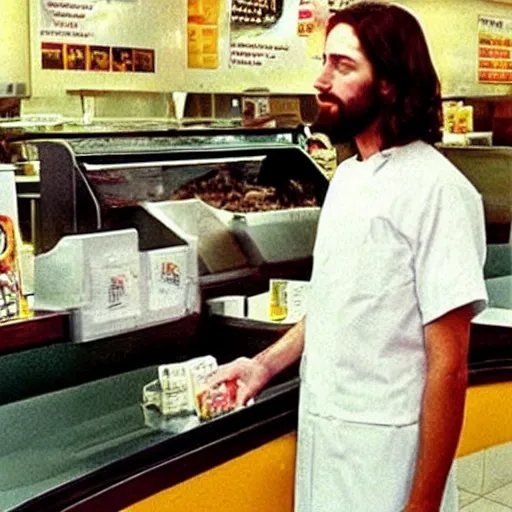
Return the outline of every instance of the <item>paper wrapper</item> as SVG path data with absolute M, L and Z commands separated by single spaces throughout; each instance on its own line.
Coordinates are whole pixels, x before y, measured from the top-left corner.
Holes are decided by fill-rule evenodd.
M 159 366 L 158 371 L 159 379 L 145 386 L 144 391 L 143 403 L 149 402 L 156 406 L 165 415 L 173 415 L 188 414 L 194 412 L 196 408 L 195 403 L 195 397 L 196 391 L 200 382 L 204 382 L 207 376 L 217 369 L 218 365 L 216 359 L 212 356 L 205 356 L 192 359 L 186 362 L 169 364 Z M 160 396 L 160 400 L 155 396 L 158 392 Z M 157 383 L 158 387 L 153 385 Z

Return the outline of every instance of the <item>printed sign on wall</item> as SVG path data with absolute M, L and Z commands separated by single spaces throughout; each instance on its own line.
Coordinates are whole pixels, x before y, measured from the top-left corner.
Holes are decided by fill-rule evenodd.
M 43 38 L 65 40 L 75 40 L 79 39 L 84 41 L 93 40 L 95 34 L 94 21 L 100 15 L 101 17 L 102 4 L 94 1 L 73 0 L 71 1 L 47 0 L 41 0 L 40 35 Z
M 478 26 L 478 82 L 505 83 L 512 83 L 512 20 L 479 15 Z
M 94 71 L 109 72 L 138 72 L 155 73 L 155 53 L 153 49 L 131 47 L 124 41 L 116 41 L 108 27 L 117 22 L 116 10 L 124 7 L 119 5 L 114 6 L 109 2 L 102 0 L 40 0 L 39 34 L 41 41 L 41 68 L 47 70 Z
M 231 47 L 230 66 L 264 66 L 267 62 L 286 57 L 290 49 L 290 45 L 297 36 L 297 24 L 299 8 L 299 0 L 232 0 L 230 16 Z
M 218 50 L 219 28 L 220 0 L 188 0 L 188 21 L 187 30 L 188 52 L 188 68 L 213 69 L 217 69 L 219 62 Z

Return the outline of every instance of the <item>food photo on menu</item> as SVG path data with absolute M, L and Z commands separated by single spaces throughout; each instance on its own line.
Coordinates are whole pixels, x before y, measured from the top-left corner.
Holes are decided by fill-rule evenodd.
M 42 42 L 41 45 L 41 63 L 43 69 L 64 69 L 63 44 L 57 43 L 52 43 Z
M 283 12 L 283 0 L 233 0 L 231 6 L 231 15 L 232 29 L 234 25 L 239 30 L 245 30 L 257 28 L 269 28 L 276 24 Z
M 134 66 L 133 63 L 133 50 L 130 48 L 125 48 L 114 47 L 112 50 L 112 67 L 113 71 L 122 72 L 133 71 Z
M 154 50 L 146 49 L 133 49 L 133 59 L 134 71 L 136 72 L 155 73 L 155 54 Z
M 89 52 L 88 69 L 92 71 L 109 71 L 110 67 L 110 48 L 105 46 L 89 46 Z
M 66 55 L 65 64 L 65 68 L 69 70 L 86 70 L 86 49 L 85 45 L 77 45 L 67 44 L 66 47 L 65 57 Z

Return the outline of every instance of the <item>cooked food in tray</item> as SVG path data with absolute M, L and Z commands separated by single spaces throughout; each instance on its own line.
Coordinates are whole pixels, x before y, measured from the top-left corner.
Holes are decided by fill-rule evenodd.
M 170 199 L 175 200 L 195 198 L 199 198 L 213 207 L 238 212 L 253 212 L 286 209 L 297 207 L 307 207 L 318 206 L 312 184 L 306 183 L 291 179 L 283 180 L 275 186 L 257 184 L 256 177 L 244 177 L 235 170 L 222 168 L 185 184 L 171 194 Z

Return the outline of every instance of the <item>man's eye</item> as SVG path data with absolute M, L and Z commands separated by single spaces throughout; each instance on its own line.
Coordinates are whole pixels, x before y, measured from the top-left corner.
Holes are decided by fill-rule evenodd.
M 340 73 L 345 74 L 350 73 L 353 69 L 353 65 L 351 65 L 351 63 L 346 61 L 345 59 L 333 57 L 332 59 L 331 57 L 331 64 L 334 69 Z
M 344 62 L 340 62 L 336 64 L 335 68 L 339 73 L 346 74 L 350 73 L 353 69 L 353 67 L 348 64 Z

